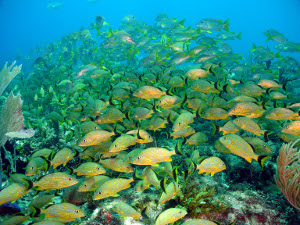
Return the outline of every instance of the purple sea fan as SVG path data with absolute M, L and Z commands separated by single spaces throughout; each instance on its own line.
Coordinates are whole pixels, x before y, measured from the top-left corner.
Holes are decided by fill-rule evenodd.
M 300 210 L 300 153 L 297 148 L 293 148 L 294 146 L 300 139 L 292 143 L 283 144 L 280 150 L 279 155 L 277 159 L 277 171 L 275 176 L 274 176 L 276 184 L 290 204 L 296 208 L 296 209 Z

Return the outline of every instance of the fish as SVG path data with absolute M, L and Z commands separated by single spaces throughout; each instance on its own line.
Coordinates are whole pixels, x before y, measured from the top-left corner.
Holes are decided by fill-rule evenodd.
M 51 220 L 51 218 L 49 219 L 47 221 L 47 219 L 40 222 L 33 223 L 32 225 L 63 225 L 65 224 L 59 221 Z
M 182 130 L 182 129 L 187 127 L 189 124 L 194 122 L 194 117 L 195 119 L 196 115 L 189 112 L 184 112 L 180 114 L 174 122 L 173 124 L 172 131 L 177 131 Z
M 147 166 L 143 171 L 142 175 L 148 182 L 149 183 L 155 187 L 157 190 L 160 185 L 160 181 L 158 179 L 157 175 L 151 167 L 152 166 Z
M 299 137 L 300 133 L 300 121 L 293 121 L 289 123 L 289 124 L 282 128 L 281 132 L 284 133 L 295 135 L 298 135 Z
M 246 117 L 241 117 L 233 120 L 233 123 L 239 127 L 239 128 L 252 133 L 258 136 L 265 135 L 266 135 L 266 131 L 263 131 L 258 123 L 256 123 L 253 119 Z
M 45 209 L 38 209 L 38 212 L 35 213 L 35 215 L 41 214 L 45 214 L 45 218 L 50 218 L 56 221 L 59 221 L 65 223 L 72 222 L 76 220 L 78 218 L 84 217 L 85 215 L 85 213 L 79 207 L 69 203 L 59 203 L 52 205 Z
M 281 121 L 282 120 L 300 120 L 300 112 L 296 113 L 293 111 L 287 108 L 277 107 L 279 108 L 275 108 L 267 113 L 265 116 L 265 118 L 273 120 Z
M 241 129 L 232 121 L 230 120 L 224 124 L 223 127 L 220 127 L 218 126 L 214 123 L 213 122 L 213 126 L 214 132 L 213 130 L 213 135 L 217 133 L 218 132 L 223 132 L 223 135 L 229 134 L 233 134 L 238 132 Z
M 186 209 L 182 208 L 183 209 L 175 208 L 170 208 L 160 213 L 155 222 L 155 225 L 164 225 L 168 224 L 173 223 L 184 217 L 187 213 Z
M 205 110 L 201 113 L 201 117 L 208 120 L 217 120 L 228 119 L 229 115 L 227 111 L 221 108 L 213 107 L 211 107 Z
M 85 135 L 78 145 L 80 147 L 84 147 L 89 146 L 102 144 L 100 143 L 108 141 L 112 138 L 111 137 L 115 135 L 115 133 L 114 131 L 110 132 L 105 130 L 93 130 L 95 131 L 91 131 Z
M 78 183 L 78 181 L 75 177 L 70 175 L 66 173 L 60 172 L 56 172 L 45 175 L 38 180 L 38 181 L 33 183 L 33 187 L 37 187 L 38 190 L 55 190 L 60 189 L 74 185 Z
M 119 214 L 123 217 L 125 218 L 127 217 L 131 217 L 137 220 L 141 217 L 141 213 L 139 212 L 131 206 L 123 202 L 116 202 L 112 209 L 115 213 Z
M 102 167 L 102 166 L 97 163 L 93 162 L 87 162 L 80 164 L 73 172 L 77 174 L 77 176 L 82 176 L 84 175 L 90 177 L 88 176 L 93 176 L 103 174 L 107 171 Z
M 218 140 L 230 151 L 230 152 L 234 154 L 243 158 L 250 163 L 252 162 L 252 159 L 259 161 L 259 155 L 256 155 L 253 150 L 253 149 L 243 138 L 238 135 L 234 134 L 228 134 L 223 136 Z
M 57 9 L 63 6 L 65 4 L 63 2 L 53 1 L 51 2 L 49 2 L 46 7 L 49 9 Z
M 226 21 L 219 20 L 208 18 L 201 20 L 200 22 L 196 24 L 196 27 L 198 27 L 204 30 L 211 31 L 219 31 L 223 29 L 226 31 L 228 31 L 230 23 L 229 24 L 229 20 L 224 20 Z
M 111 159 L 101 160 L 100 161 L 100 162 L 105 168 L 110 169 L 117 172 L 128 173 L 134 172 L 132 166 L 128 163 L 124 162 L 122 158 L 121 159 L 117 158 L 109 158 Z
M 60 165 L 62 165 L 64 166 L 77 154 L 74 150 L 70 149 L 71 148 L 64 147 L 56 153 L 51 161 L 51 167 L 52 165 L 54 170 L 55 169 Z
M 37 196 L 35 196 L 35 198 L 31 201 L 29 205 L 29 209 L 31 208 L 30 206 L 32 206 L 36 208 L 42 208 L 47 204 L 51 202 L 54 197 L 58 196 L 58 194 L 56 192 L 52 194 L 44 193 L 46 194 L 41 194 Z
M 53 150 L 46 148 L 42 148 L 44 149 L 41 149 L 35 152 L 31 155 L 31 159 L 37 157 L 43 157 L 47 159 L 54 153 Z
M 35 157 L 30 160 L 26 167 L 25 175 L 28 176 L 32 176 L 40 172 L 41 171 L 47 171 L 50 166 L 50 162 L 46 161 L 44 158 L 40 157 Z
M 285 44 L 288 40 L 283 34 L 273 29 L 270 29 L 266 30 L 266 31 L 262 33 L 267 36 L 268 39 L 266 40 L 272 40 L 281 44 Z
M 202 132 L 197 132 L 193 134 L 186 140 L 186 141 L 188 145 L 202 145 L 200 144 L 204 143 L 208 141 L 208 138 L 206 134 Z
M 167 149 L 158 147 L 153 147 L 142 150 L 138 155 L 131 161 L 132 164 L 139 165 L 154 165 L 158 163 L 172 161 L 171 156 L 176 154 L 175 149 L 172 151 L 168 151 Z
M 244 137 L 242 138 L 246 141 L 253 147 L 255 154 L 264 155 L 272 153 L 272 152 L 269 146 L 261 139 L 257 137 Z
M 100 31 L 102 28 L 104 24 L 105 23 L 104 18 L 102 15 L 98 15 L 97 17 L 96 15 L 95 24 L 94 26 L 97 32 L 98 37 L 100 35 Z
M 80 192 L 86 192 L 95 191 L 105 182 L 111 179 L 110 177 L 103 175 L 96 175 L 94 176 L 88 177 L 79 187 L 77 191 Z
M 219 224 L 208 220 L 202 219 L 192 219 L 190 220 L 185 221 L 182 225 L 217 225 Z
M 143 99 L 158 99 L 162 97 L 162 96 L 168 94 L 164 91 L 162 91 L 158 88 L 151 86 L 143 86 L 139 88 L 132 94 L 135 97 Z
M 161 196 L 158 202 L 159 202 L 160 206 L 161 205 L 170 200 L 178 193 L 179 189 L 179 187 L 177 183 L 176 182 L 172 182 L 168 184 L 166 188 L 166 192 L 162 192 Z
M 11 217 L 10 217 L 7 219 L 3 220 L 0 224 L 3 225 L 16 225 L 21 224 L 27 220 L 30 219 L 30 215 L 16 215 Z
M 93 198 L 93 200 L 98 200 L 110 197 L 117 196 L 119 195 L 117 193 L 125 189 L 127 189 L 131 187 L 130 183 L 131 183 L 135 180 L 132 178 L 128 179 L 122 178 L 114 178 L 116 179 L 111 179 L 103 183 L 95 192 Z
M 174 139 L 182 137 L 187 137 L 195 133 L 195 129 L 189 126 L 180 130 L 175 131 L 170 134 L 170 137 L 174 137 L 172 138 Z
M 202 173 L 211 174 L 212 177 L 215 173 L 217 173 L 226 169 L 226 165 L 225 164 L 220 158 L 216 157 L 210 157 L 205 159 L 198 165 L 197 166 L 196 170 L 199 170 L 199 174 Z
M 17 183 L 13 183 L 8 186 L 4 188 L 0 191 L 0 205 L 1 205 L 8 202 L 13 202 L 20 198 L 29 192 L 32 189 L 29 189 L 24 185 Z

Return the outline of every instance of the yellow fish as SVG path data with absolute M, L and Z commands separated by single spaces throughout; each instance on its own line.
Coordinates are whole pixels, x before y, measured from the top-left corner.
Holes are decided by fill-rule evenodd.
M 188 212 L 184 209 L 174 208 L 170 208 L 164 211 L 158 216 L 156 220 L 155 225 L 165 225 L 176 222 L 178 220 L 184 217 L 187 213 Z
M 134 96 L 138 98 L 147 99 L 160 98 L 164 95 L 166 95 L 166 92 L 162 91 L 159 89 L 155 87 L 151 86 L 143 86 L 139 88 L 133 93 L 133 97 Z
M 27 176 L 31 176 L 36 174 L 43 170 L 46 171 L 47 171 L 50 165 L 48 163 L 44 158 L 38 157 L 34 157 L 36 158 L 32 158 L 27 165 L 25 171 L 25 175 Z
M 299 113 L 296 113 L 291 110 L 287 108 L 276 108 L 272 110 L 265 116 L 265 118 L 273 120 L 279 120 L 277 121 L 284 120 L 300 120 L 300 118 Z
M 255 121 L 250 118 L 246 117 L 241 117 L 233 120 L 233 123 L 239 127 L 240 128 L 244 130 L 252 133 L 258 136 L 265 135 L 266 133 L 266 131 L 263 131 L 259 125 L 259 124 L 255 122 Z
M 170 134 L 171 138 L 172 136 L 174 140 L 175 139 L 177 138 L 190 136 L 190 135 L 195 133 L 195 132 L 194 128 L 187 126 L 189 127 L 186 127 L 180 130 L 175 131 Z
M 173 124 L 172 130 L 175 131 L 177 131 L 187 127 L 189 124 L 194 122 L 194 117 L 195 119 L 196 115 L 189 112 L 183 112 L 185 113 L 181 113 L 178 117 Z
M 131 217 L 137 220 L 141 217 L 141 213 L 139 212 L 135 209 L 129 205 L 123 202 L 116 202 L 112 209 L 115 213 L 119 214 L 123 217 L 125 218 L 127 217 Z
M 100 159 L 100 163 L 104 166 L 103 167 L 110 169 L 114 171 L 125 173 L 129 173 L 133 172 L 133 169 L 130 164 L 123 161 L 121 157 L 121 159 L 117 158 L 109 158 L 111 159 L 101 160 Z
M 4 188 L 0 191 L 0 205 L 1 205 L 8 202 L 13 202 L 20 198 L 21 197 L 26 194 L 31 190 L 29 188 L 24 185 L 16 183 L 12 183 L 12 184 Z
M 208 120 L 217 120 L 228 119 L 229 116 L 227 111 L 221 108 L 212 107 L 210 108 L 209 108 L 205 110 L 201 113 L 201 117 Z
M 226 165 L 225 164 L 220 158 L 216 157 L 211 157 L 204 159 L 198 166 L 197 164 L 197 169 L 195 170 L 199 170 L 199 174 L 202 173 L 207 173 L 208 175 L 210 172 L 212 177 L 215 173 L 222 171 L 226 169 Z
M 300 133 L 300 121 L 293 121 L 291 122 L 281 130 L 281 132 L 289 134 L 298 135 L 299 137 Z
M 115 135 L 114 131 L 110 132 L 105 130 L 94 130 L 96 131 L 91 131 L 85 135 L 81 141 L 78 146 L 83 147 L 87 146 L 98 145 L 103 142 L 108 141 L 109 141 L 112 136 Z
M 191 220 L 186 221 L 181 225 L 217 225 L 219 224 L 208 220 L 202 219 L 193 219 Z
M 56 153 L 51 161 L 51 166 L 52 164 L 54 170 L 56 168 L 60 165 L 61 165 L 65 166 L 76 154 L 77 153 L 73 150 L 65 147 L 66 148 L 64 148 L 60 150 Z
M 166 188 L 166 192 L 162 192 L 162 194 L 159 200 L 159 204 L 161 204 L 161 205 L 170 200 L 178 193 L 179 189 L 179 187 L 177 183 L 173 182 L 172 182 L 168 184 Z
M 238 126 L 236 126 L 231 120 L 227 122 L 226 122 L 223 127 L 220 127 L 215 124 L 213 124 L 214 132 L 213 130 L 213 135 L 218 132 L 223 132 L 223 135 L 229 134 L 233 134 L 239 131 L 240 130 Z
M 259 156 L 255 154 L 252 148 L 243 138 L 238 135 L 234 134 L 228 134 L 224 136 L 223 136 L 219 139 L 222 144 L 228 149 L 230 150 L 230 152 L 234 154 L 243 158 L 250 163 L 252 162 L 252 159 L 256 159 L 254 160 L 259 161 Z
M 197 132 L 195 133 L 188 138 L 186 142 L 187 142 L 188 145 L 199 145 L 208 141 L 208 138 L 206 134 L 202 132 Z
M 78 183 L 77 179 L 74 177 L 68 174 L 61 172 L 57 172 L 49 174 L 48 174 L 42 177 L 38 181 L 33 183 L 34 188 L 36 185 L 38 188 L 38 190 L 55 190 L 60 189 L 74 185 Z
M 84 181 L 83 182 L 79 187 L 77 191 L 80 192 L 95 191 L 105 182 L 111 179 L 112 178 L 102 175 L 97 175 L 88 178 Z
M 129 135 L 130 134 L 125 134 L 115 139 L 111 145 L 109 149 L 109 152 L 119 152 L 123 150 L 126 150 L 128 147 L 136 144 L 136 140 L 139 139 L 135 136 Z
M 134 160 L 132 160 L 132 164 L 139 165 L 154 165 L 158 163 L 172 161 L 171 156 L 176 154 L 175 151 L 176 150 L 170 151 L 166 150 L 168 149 L 156 147 L 152 147 L 143 150 L 136 156 Z
M 89 176 L 93 176 L 103 174 L 106 172 L 104 168 L 100 165 L 98 163 L 92 162 L 85 162 L 87 163 L 83 163 L 80 165 L 75 169 L 74 168 L 74 173 L 77 173 L 77 176 L 83 176 L 81 175 Z
M 116 179 L 112 179 L 105 182 L 95 191 L 94 195 L 93 200 L 98 200 L 114 196 L 118 196 L 118 194 L 117 193 L 123 190 L 131 187 L 130 183 L 134 181 L 133 178 L 128 179 L 120 178 L 114 178 Z
M 15 215 L 17 216 L 13 216 L 1 222 L 0 221 L 0 225 L 14 225 L 23 224 L 23 222 L 24 222 L 30 218 L 29 214 L 28 216 L 20 215 Z
M 85 214 L 79 207 L 69 203 L 59 203 L 48 207 L 49 208 L 43 209 L 41 209 L 40 212 L 41 214 L 45 214 L 45 218 L 51 218 L 51 219 L 65 223 L 71 222 L 77 220 L 75 219 L 83 217 L 85 216 Z

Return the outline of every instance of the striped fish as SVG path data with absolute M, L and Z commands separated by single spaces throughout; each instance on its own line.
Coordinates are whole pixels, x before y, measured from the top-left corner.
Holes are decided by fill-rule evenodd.
M 197 169 L 195 170 L 199 170 L 199 174 L 202 173 L 207 173 L 207 174 L 211 173 L 211 177 L 212 176 L 216 173 L 226 169 L 226 165 L 225 164 L 220 158 L 216 157 L 211 157 L 204 159 L 198 166 L 197 164 Z
M 6 187 L 0 191 L 0 205 L 1 205 L 8 202 L 13 202 L 20 198 L 21 197 L 26 194 L 31 190 L 29 189 L 24 185 L 16 183 L 12 183 L 12 184 Z
M 164 225 L 168 224 L 173 223 L 178 220 L 184 217 L 187 213 L 188 212 L 184 209 L 174 208 L 169 208 L 161 213 L 156 220 L 155 225 Z

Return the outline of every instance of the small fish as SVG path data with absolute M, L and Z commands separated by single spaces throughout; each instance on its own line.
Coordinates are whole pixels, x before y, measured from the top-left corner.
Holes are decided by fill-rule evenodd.
M 77 176 L 83 176 L 81 175 L 89 176 L 93 176 L 103 174 L 106 172 L 104 168 L 100 165 L 98 163 L 92 162 L 81 163 L 75 170 L 74 168 L 74 173 L 77 173 Z
M 208 141 L 208 138 L 206 134 L 202 132 L 196 132 L 187 139 L 187 144 L 190 145 L 199 145 Z
M 269 40 L 273 40 L 279 43 L 284 44 L 289 40 L 281 33 L 273 29 L 269 29 L 262 33 L 268 37 L 267 41 Z
M 77 191 L 80 192 L 96 191 L 103 183 L 111 179 L 112 178 L 102 175 L 98 175 L 90 177 L 89 177 L 84 181 L 83 182 L 79 187 Z
M 91 131 L 98 130 L 102 129 L 101 128 L 98 124 L 93 121 L 84 121 L 84 122 L 80 124 L 80 128 L 82 132 L 87 133 Z
M 282 129 L 281 132 L 289 134 L 298 135 L 299 137 L 300 133 L 300 121 L 293 121 L 291 122 Z
M 194 128 L 193 128 L 189 126 L 185 128 L 183 128 L 183 129 L 172 132 L 170 135 L 174 139 L 182 137 L 187 137 L 195 133 L 195 132 Z
M 187 75 L 185 76 L 192 80 L 195 80 L 201 78 L 205 78 L 209 76 L 210 72 L 206 70 L 202 69 L 192 69 L 188 71 L 187 71 L 185 75 Z
M 40 172 L 41 171 L 47 171 L 50 165 L 50 161 L 49 163 L 43 158 L 39 157 L 35 157 L 30 160 L 26 167 L 25 174 L 27 176 L 32 176 Z
M 174 208 L 170 208 L 164 211 L 158 216 L 156 220 L 155 225 L 165 225 L 176 222 L 178 220 L 184 217 L 187 213 L 188 212 L 184 209 Z
M 191 220 L 186 221 L 181 225 L 217 225 L 219 224 L 208 220 L 202 219 L 193 219 Z
M 46 219 L 47 218 L 50 218 L 61 222 L 66 223 L 74 221 L 78 218 L 84 217 L 86 215 L 85 214 L 79 207 L 69 203 L 59 203 L 52 205 L 45 209 L 38 210 L 38 213 L 45 214 Z
M 128 147 L 136 144 L 136 140 L 139 139 L 135 136 L 134 136 L 127 134 L 125 134 L 115 139 L 111 145 L 109 149 L 109 152 L 119 152 L 123 150 L 126 150 Z
M 211 107 L 205 110 L 201 113 L 201 117 L 208 120 L 217 120 L 228 119 L 229 116 L 227 111 L 221 108 Z
M 263 131 L 258 123 L 256 123 L 253 119 L 246 117 L 240 117 L 233 120 L 233 123 L 239 127 L 239 128 L 252 133 L 258 136 L 265 135 L 266 135 L 266 131 Z
M 100 15 L 98 15 L 97 17 L 96 15 L 96 20 L 95 20 L 96 22 L 94 26 L 97 32 L 97 35 L 100 35 L 100 31 L 103 26 L 104 22 L 104 17 Z
M 141 217 L 141 213 L 139 212 L 131 206 L 123 202 L 116 202 L 112 209 L 115 213 L 119 214 L 123 217 L 125 218 L 127 217 L 131 217 L 137 220 Z
M 183 112 L 185 113 L 181 113 L 178 117 L 173 124 L 172 130 L 174 131 L 178 131 L 184 129 L 182 128 L 186 128 L 189 124 L 194 122 L 194 117 L 195 119 L 196 115 L 189 112 Z
M 239 102 L 236 104 L 230 109 L 228 113 L 231 117 L 232 115 L 243 116 L 247 116 L 252 114 L 253 113 L 260 114 L 258 113 L 264 112 L 262 106 L 255 104 L 257 103 L 249 102 Z
M 101 160 L 100 159 L 100 163 L 104 166 L 103 167 L 110 169 L 114 171 L 125 173 L 129 173 L 133 172 L 133 169 L 129 163 L 125 163 L 121 157 L 121 159 L 117 158 L 109 158 L 111 159 Z
M 139 165 L 154 165 L 158 163 L 164 162 L 168 162 L 172 161 L 171 156 L 176 154 L 175 150 L 171 151 L 166 150 L 168 149 L 156 147 L 152 147 L 143 150 L 132 160 L 132 164 Z
M 6 219 L 1 222 L 0 221 L 0 225 L 14 225 L 23 224 L 23 222 L 24 222 L 30 218 L 30 215 L 24 216 L 26 215 L 16 215 L 11 217 L 7 219 Z
M 265 115 L 265 118 L 273 120 L 279 120 L 277 121 L 284 120 L 300 120 L 300 112 L 298 113 L 296 113 L 291 110 L 287 108 L 285 108 L 277 107 L 279 108 L 275 108 L 269 112 Z
M 78 146 L 83 147 L 87 146 L 98 145 L 102 143 L 103 142 L 109 141 L 112 136 L 115 135 L 114 131 L 110 132 L 105 130 L 93 130 L 95 131 L 90 131 L 90 132 L 86 134 L 80 142 Z
M 160 98 L 164 95 L 166 95 L 166 92 L 164 92 L 157 88 L 152 86 L 143 86 L 139 88 L 133 93 L 133 97 L 134 96 L 138 98 L 147 99 Z
M 65 166 L 76 154 L 77 153 L 73 150 L 69 148 L 64 147 L 56 153 L 51 161 L 51 165 L 52 165 L 54 170 L 56 168 L 60 165 L 61 165 Z
M 199 79 L 194 82 L 193 83 L 191 87 L 191 89 L 192 89 L 199 92 L 204 93 L 220 93 L 220 91 L 218 89 L 218 83 L 214 83 L 206 80 Z
M 36 208 L 43 208 L 46 204 L 50 203 L 55 196 L 58 196 L 57 193 L 51 194 L 47 194 L 47 193 L 45 194 L 41 194 L 37 196 L 35 196 L 35 198 L 30 202 L 29 207 L 29 209 L 31 205 L 32 206 Z
M 46 148 L 42 148 L 44 149 L 41 149 L 35 152 L 31 155 L 31 158 L 39 157 L 43 157 L 47 159 L 54 153 L 53 150 Z
M 252 159 L 256 159 L 254 160 L 259 161 L 259 156 L 254 153 L 253 149 L 243 138 L 238 135 L 234 134 L 228 134 L 224 136 L 223 136 L 219 139 L 222 144 L 228 149 L 230 150 L 230 152 L 234 154 L 243 158 L 250 163 L 252 162 Z
M 114 196 L 118 196 L 118 194 L 117 193 L 123 190 L 131 187 L 130 183 L 133 182 L 133 178 L 128 179 L 120 178 L 114 178 L 116 179 L 112 179 L 105 182 L 95 191 L 93 198 L 93 200 L 98 200 Z
M 242 138 L 246 141 L 253 147 L 255 154 L 262 155 L 264 155 L 272 153 L 272 152 L 269 146 L 261 139 L 257 137 L 244 137 Z
M 178 193 L 179 189 L 179 187 L 177 183 L 176 182 L 172 182 L 168 184 L 166 188 L 166 192 L 162 192 L 162 194 L 159 200 L 159 204 L 161 204 L 161 205 L 170 200 Z
M 213 130 L 213 135 L 217 133 L 218 132 L 223 132 L 223 135 L 229 134 L 233 134 L 239 131 L 240 130 L 238 126 L 236 125 L 231 121 L 231 120 L 227 122 L 222 126 L 224 127 L 220 127 L 215 124 L 213 124 L 214 132 Z
M 13 202 L 20 198 L 21 197 L 26 194 L 31 190 L 29 188 L 24 185 L 16 183 L 13 183 L 8 186 L 4 188 L 0 191 L 0 205 L 1 205 L 8 202 Z
M 157 175 L 151 167 L 152 166 L 147 166 L 143 171 L 142 176 L 151 184 L 152 184 L 157 190 L 160 184 L 160 180 L 159 182 Z
M 54 173 L 48 174 L 42 177 L 38 181 L 33 183 L 34 188 L 35 187 L 38 187 L 38 190 L 55 190 L 60 189 L 74 185 L 78 183 L 78 182 L 76 178 L 68 174 L 61 172 L 56 172 Z
M 199 170 L 199 174 L 202 173 L 211 174 L 212 177 L 215 173 L 222 171 L 226 169 L 226 165 L 225 164 L 220 158 L 216 157 L 210 157 L 205 159 L 198 165 L 197 164 L 197 169 L 195 170 Z

